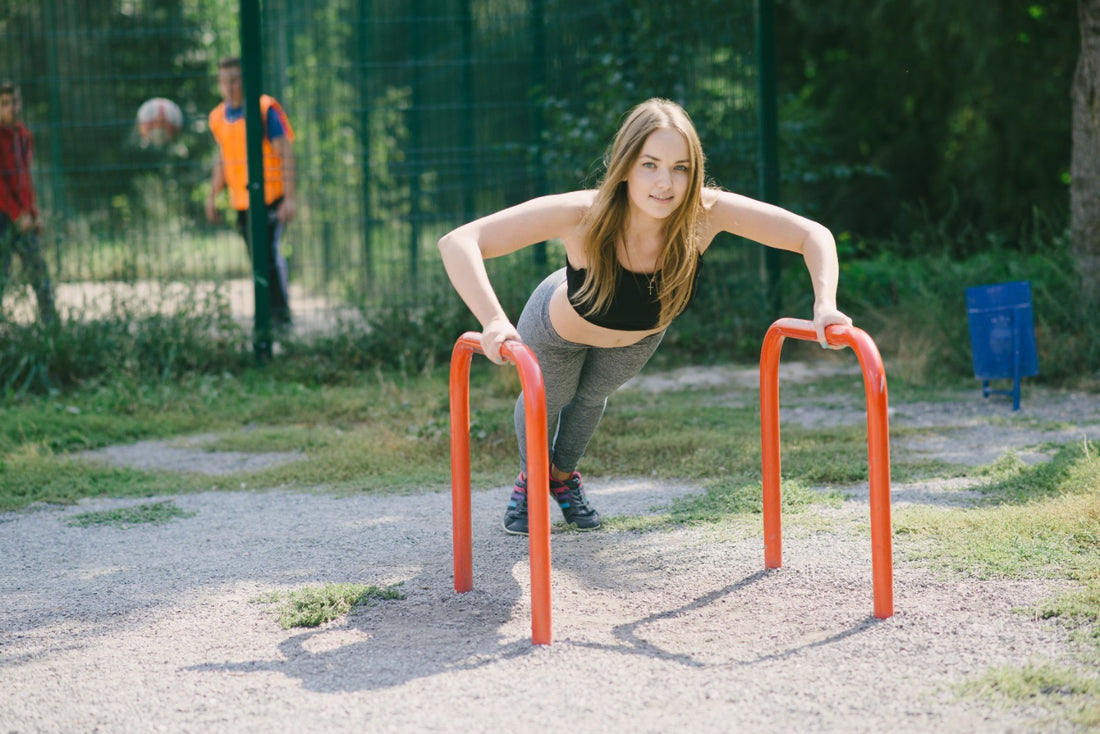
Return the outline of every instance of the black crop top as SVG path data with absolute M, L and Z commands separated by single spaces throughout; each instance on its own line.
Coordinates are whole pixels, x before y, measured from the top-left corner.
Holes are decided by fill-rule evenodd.
M 597 326 L 624 331 L 640 331 L 656 328 L 659 323 L 660 309 L 659 290 L 661 283 L 661 271 L 651 274 L 628 271 L 620 263 L 617 268 L 615 289 L 612 299 L 603 311 L 588 315 L 584 313 L 586 307 L 577 297 L 587 272 L 585 268 L 575 269 L 566 258 L 567 294 L 569 301 L 585 320 Z M 702 258 L 700 254 L 687 306 L 695 297 Z M 651 282 L 653 287 L 651 296 L 650 288 Z

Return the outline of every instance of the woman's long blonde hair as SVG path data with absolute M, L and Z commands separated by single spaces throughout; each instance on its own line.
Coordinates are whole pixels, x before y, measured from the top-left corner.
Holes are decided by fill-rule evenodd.
M 630 112 L 616 135 L 605 159 L 606 172 L 586 219 L 588 225 L 584 243 L 588 270 L 578 296 L 587 316 L 603 311 L 612 300 L 618 269 L 617 246 L 625 230 L 629 209 L 629 202 L 626 179 L 650 134 L 659 129 L 672 129 L 682 134 L 689 148 L 689 182 L 684 201 L 666 220 L 664 230 L 665 244 L 656 262 L 656 271 L 660 273 L 659 299 L 661 304 L 658 326 L 666 326 L 685 309 L 690 298 L 698 265 L 703 214 L 701 193 L 704 185 L 705 159 L 697 132 L 687 113 L 675 102 L 654 97 L 638 105 Z

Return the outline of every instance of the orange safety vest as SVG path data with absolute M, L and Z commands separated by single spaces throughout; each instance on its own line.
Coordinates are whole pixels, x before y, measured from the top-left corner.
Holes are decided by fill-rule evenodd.
M 245 119 L 241 117 L 231 122 L 226 120 L 224 101 L 210 113 L 208 120 L 210 129 L 220 148 L 225 179 L 230 193 L 231 206 L 238 211 L 248 210 L 249 204 Z M 293 143 L 294 133 L 287 116 L 277 101 L 268 95 L 260 95 L 261 118 L 265 121 L 265 133 L 263 138 L 264 186 L 265 200 L 268 205 L 284 195 L 282 166 L 283 161 L 266 135 L 266 121 L 270 109 L 274 108 L 281 120 L 287 139 Z

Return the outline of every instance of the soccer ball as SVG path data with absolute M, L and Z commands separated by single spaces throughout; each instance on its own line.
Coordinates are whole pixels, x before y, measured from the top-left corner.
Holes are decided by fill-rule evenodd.
M 137 128 L 143 144 L 161 146 L 170 142 L 179 134 L 183 121 L 183 115 L 178 105 L 171 100 L 166 98 L 157 97 L 145 101 L 140 107 L 137 114 Z

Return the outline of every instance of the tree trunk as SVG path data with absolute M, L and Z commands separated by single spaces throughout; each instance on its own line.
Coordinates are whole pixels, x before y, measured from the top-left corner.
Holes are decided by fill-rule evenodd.
M 1072 250 L 1079 265 L 1082 281 L 1082 304 L 1086 314 L 1095 313 L 1094 308 L 1100 304 L 1100 0 L 1078 0 L 1078 7 L 1081 43 L 1072 92 L 1073 107 L 1070 200 L 1070 219 Z

